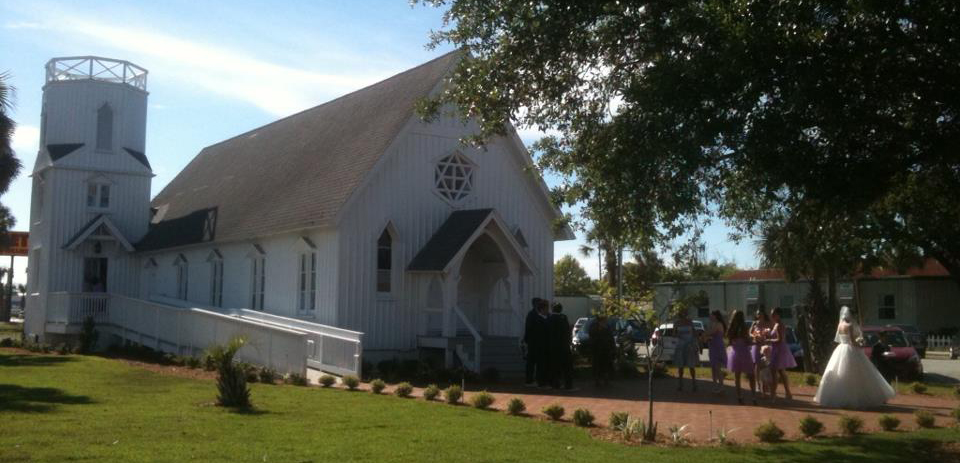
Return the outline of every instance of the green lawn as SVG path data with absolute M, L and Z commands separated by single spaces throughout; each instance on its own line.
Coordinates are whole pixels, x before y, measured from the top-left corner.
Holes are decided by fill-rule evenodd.
M 8 338 L 19 339 L 22 325 L 18 323 L 0 322 L 0 339 Z
M 287 386 L 252 385 L 257 413 L 236 413 L 211 405 L 215 395 L 213 382 L 159 374 L 115 360 L 87 356 L 22 355 L 0 348 L 0 462 L 42 461 L 47 462 L 78 461 L 184 461 L 329 462 L 374 461 L 488 462 L 497 461 L 534 462 L 708 461 L 712 463 L 774 461 L 805 463 L 832 461 L 883 463 L 944 460 L 938 454 L 942 442 L 960 442 L 960 431 L 949 429 L 865 436 L 851 440 L 824 439 L 813 442 L 721 448 L 631 447 L 592 439 L 587 430 L 463 407 L 356 392 Z

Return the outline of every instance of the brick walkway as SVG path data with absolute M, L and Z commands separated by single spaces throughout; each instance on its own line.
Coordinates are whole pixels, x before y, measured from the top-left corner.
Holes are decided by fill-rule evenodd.
M 915 410 L 926 409 L 936 414 L 938 426 L 948 426 L 954 421 L 949 412 L 958 406 L 957 401 L 949 398 L 911 394 L 898 396 L 885 406 L 868 411 L 853 411 L 822 408 L 812 402 L 816 387 L 793 387 L 793 400 L 787 401 L 781 397 L 774 401 L 760 400 L 756 406 L 750 403 L 748 389 L 744 394 L 744 406 L 737 403 L 733 383 L 729 379 L 721 394 L 713 393 L 710 381 L 698 380 L 699 392 L 689 392 L 689 379 L 684 382 L 685 392 L 676 392 L 676 379 L 671 377 L 654 380 L 654 418 L 663 434 L 671 425 L 688 425 L 689 438 L 695 441 L 707 441 L 710 437 L 710 417 L 712 412 L 713 429 L 737 429 L 728 437 L 737 442 L 756 442 L 752 431 L 761 424 L 771 419 L 786 432 L 786 439 L 800 439 L 799 420 L 809 414 L 824 422 L 826 435 L 839 433 L 837 422 L 841 414 L 860 415 L 864 421 L 864 432 L 875 432 L 879 430 L 877 419 L 881 414 L 890 414 L 901 418 L 901 429 L 915 429 L 916 425 L 913 414 Z M 568 393 L 548 389 L 528 388 L 521 386 L 501 386 L 489 389 L 497 398 L 493 408 L 502 410 L 510 398 L 519 397 L 524 400 L 528 413 L 542 417 L 541 409 L 550 404 L 558 403 L 565 407 L 567 419 L 576 408 L 585 408 L 594 413 L 598 426 L 605 426 L 612 411 L 627 412 L 634 416 L 645 417 L 647 412 L 646 380 L 620 380 L 605 388 L 595 388 L 592 383 L 581 382 L 579 391 Z M 467 384 L 466 400 L 478 389 Z M 417 389 L 413 395 L 420 396 L 421 390 Z M 388 387 L 385 393 L 390 393 L 393 387 Z

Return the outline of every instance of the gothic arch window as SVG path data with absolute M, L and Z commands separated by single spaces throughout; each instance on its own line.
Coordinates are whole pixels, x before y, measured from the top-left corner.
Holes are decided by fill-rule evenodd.
M 96 149 L 100 151 L 111 151 L 113 148 L 113 136 L 114 116 L 112 108 L 105 102 L 97 111 Z
M 393 274 L 394 242 L 395 240 L 388 224 L 383 230 L 377 241 L 377 259 L 376 263 L 377 267 L 376 278 L 376 290 L 378 294 L 388 296 L 392 293 L 393 285 Z
M 176 279 L 177 291 L 176 295 L 177 299 L 184 300 L 188 300 L 189 274 L 189 265 L 187 259 L 183 254 L 179 254 L 174 262 L 176 273 Z
M 210 304 L 215 307 L 222 307 L 223 301 L 223 275 L 224 267 L 222 254 L 215 248 L 209 255 L 207 260 L 210 266 Z
M 465 198 L 473 191 L 474 171 L 474 164 L 458 151 L 452 154 L 444 157 L 437 161 L 434 174 L 435 184 L 435 188 L 438 194 L 445 199 L 451 202 L 459 201 Z

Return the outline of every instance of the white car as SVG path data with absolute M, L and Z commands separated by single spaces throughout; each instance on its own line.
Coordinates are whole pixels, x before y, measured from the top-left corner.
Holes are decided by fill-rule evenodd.
M 654 332 L 651 338 L 653 346 L 653 355 L 658 357 L 660 361 L 667 362 L 671 362 L 679 339 L 675 335 L 673 323 L 663 323 Z M 698 320 L 693 320 L 693 323 L 696 336 L 700 336 L 704 331 L 704 326 L 702 322 Z

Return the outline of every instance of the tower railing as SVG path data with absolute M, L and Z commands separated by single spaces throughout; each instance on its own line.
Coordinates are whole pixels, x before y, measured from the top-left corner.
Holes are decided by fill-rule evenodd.
M 127 61 L 94 56 L 80 56 L 76 57 L 63 57 L 50 59 L 46 65 L 46 83 L 65 81 L 90 80 L 126 84 L 138 89 L 146 91 L 147 76 L 148 70 Z

